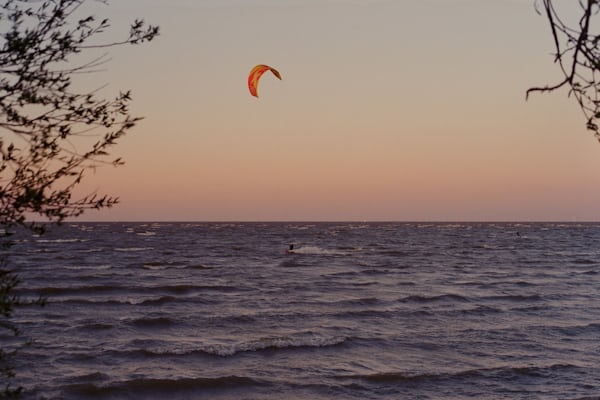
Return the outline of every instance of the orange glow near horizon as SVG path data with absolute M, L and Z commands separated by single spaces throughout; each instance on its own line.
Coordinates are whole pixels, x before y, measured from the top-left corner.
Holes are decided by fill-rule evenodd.
M 528 2 L 508 1 L 501 4 L 468 0 L 452 5 L 441 2 L 362 2 L 272 3 L 240 6 L 235 2 L 208 2 L 205 7 L 176 0 L 168 6 L 160 4 L 129 10 L 115 4 L 107 8 L 113 12 L 148 13 L 147 20 L 162 26 L 163 36 L 156 42 L 129 52 L 117 52 L 110 66 L 110 88 L 132 88 L 134 113 L 147 117 L 113 152 L 128 162 L 122 169 L 102 168 L 89 177 L 81 191 L 97 190 L 121 197 L 121 204 L 110 210 L 84 215 L 85 220 L 577 220 L 600 220 L 600 174 L 600 146 L 585 129 L 585 122 L 575 104 L 564 92 L 534 96 L 525 102 L 525 90 L 531 86 L 554 81 L 559 76 L 549 54 L 552 43 L 544 21 Z M 248 69 L 259 62 L 277 66 L 287 79 L 262 79 L 260 102 L 248 95 L 246 80 Z M 422 21 L 435 28 L 422 33 Z

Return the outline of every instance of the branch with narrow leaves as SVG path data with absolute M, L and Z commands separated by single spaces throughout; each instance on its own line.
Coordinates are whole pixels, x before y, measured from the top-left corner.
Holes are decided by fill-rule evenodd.
M 122 41 L 103 43 L 96 39 L 111 26 L 109 20 L 89 16 L 75 20 L 73 16 L 81 13 L 85 0 L 6 0 L 0 6 L 0 21 L 6 28 L 0 35 L 0 131 L 5 131 L 0 137 L 0 225 L 26 225 L 26 217 L 32 213 L 38 214 L 50 221 L 59 222 L 66 218 L 78 216 L 86 210 L 110 207 L 119 202 L 116 197 L 93 194 L 75 200 L 71 195 L 88 171 L 100 165 L 122 165 L 121 158 L 110 159 L 110 149 L 141 119 L 130 115 L 131 94 L 126 90 L 112 100 L 100 98 L 97 92 L 77 92 L 73 78 L 79 74 L 90 72 L 107 61 L 105 54 L 78 65 L 71 64 L 71 59 L 92 48 L 106 48 L 128 44 L 140 44 L 154 39 L 159 33 L 159 28 L 145 23 L 141 18 L 133 22 L 128 33 Z
M 104 43 L 98 39 L 110 26 L 109 19 L 97 19 L 94 15 L 76 19 L 88 1 L 107 3 L 103 0 L 0 0 L 0 230 L 5 233 L 0 233 L 0 333 L 19 334 L 18 328 L 10 321 L 14 310 L 22 302 L 14 293 L 18 280 L 15 271 L 7 267 L 8 230 L 14 227 L 23 227 L 42 234 L 48 222 L 59 223 L 67 218 L 76 217 L 88 210 L 111 207 L 119 201 L 117 197 L 93 193 L 75 199 L 74 192 L 89 172 L 101 165 L 123 165 L 122 159 L 110 155 L 113 148 L 141 119 L 130 115 L 131 94 L 125 90 L 113 98 L 101 98 L 100 90 L 78 91 L 75 77 L 94 72 L 108 61 L 106 54 L 92 56 L 86 61 L 73 63 L 91 49 L 143 43 L 151 40 L 159 34 L 158 27 L 145 24 L 142 20 L 135 20 L 122 41 Z M 9 352 L 3 347 L 0 352 L 0 398 L 17 398 L 23 390 L 9 386 L 14 373 Z M 41 215 L 43 222 L 29 221 L 32 214 Z
M 568 94 L 576 100 L 586 119 L 586 128 L 593 132 L 596 138 L 600 141 L 600 82 L 597 76 L 600 71 L 600 50 L 598 46 L 600 42 L 600 35 L 591 34 L 591 18 L 600 11 L 600 0 L 578 0 L 577 4 L 581 10 L 581 14 L 576 24 L 570 24 L 566 22 L 552 0 L 536 0 L 536 10 L 547 18 L 551 30 L 554 46 L 554 60 L 561 70 L 563 77 L 557 84 L 533 87 L 527 90 L 526 97 L 535 92 L 545 93 L 554 91 L 564 87 L 568 88 Z

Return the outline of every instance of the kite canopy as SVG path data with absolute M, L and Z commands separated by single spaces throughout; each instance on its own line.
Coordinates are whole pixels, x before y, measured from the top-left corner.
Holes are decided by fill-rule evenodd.
M 248 78 L 248 85 L 251 95 L 258 98 L 258 92 L 257 94 L 259 80 L 264 73 L 269 70 L 280 80 L 282 79 L 280 73 L 275 69 L 266 65 L 260 64 L 251 69 Z

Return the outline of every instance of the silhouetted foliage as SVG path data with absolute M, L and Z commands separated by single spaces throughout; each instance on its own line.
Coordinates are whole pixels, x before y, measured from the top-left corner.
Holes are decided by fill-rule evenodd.
M 0 272 L 0 329 L 3 331 L 1 335 L 11 334 L 15 336 L 19 334 L 19 330 L 10 320 L 14 311 L 14 308 L 20 304 L 19 300 L 13 293 L 14 288 L 18 285 L 18 277 L 7 267 L 5 258 L 1 259 Z M 22 393 L 22 387 L 12 388 L 9 381 L 15 376 L 11 363 L 11 357 L 12 353 L 5 348 L 0 348 L 0 377 L 4 377 L 7 381 L 4 385 L 0 386 L 0 398 L 16 398 Z
M 93 16 L 81 16 L 85 2 L 105 3 L 105 0 L 4 0 L 0 6 L 0 148 L 0 226 L 4 233 L 4 247 L 8 246 L 7 232 L 12 228 L 22 226 L 40 233 L 46 223 L 59 223 L 68 217 L 78 216 L 86 210 L 110 207 L 117 202 L 117 198 L 93 193 L 74 199 L 73 191 L 82 181 L 86 172 L 102 164 L 122 165 L 122 159 L 110 159 L 109 149 L 138 122 L 139 118 L 131 116 L 128 107 L 131 97 L 129 92 L 123 92 L 111 99 L 99 97 L 99 90 L 87 91 L 78 90 L 73 79 L 83 73 L 93 72 L 107 61 L 107 55 L 92 57 L 86 61 L 77 63 L 90 50 L 129 44 L 139 44 L 153 39 L 158 33 L 158 28 L 137 20 L 132 23 L 128 36 L 117 42 L 99 43 L 91 41 L 110 27 L 108 19 L 97 19 Z M 8 333 L 16 336 L 19 332 L 10 319 L 20 300 L 13 294 L 18 281 L 15 271 L 7 266 L 5 247 L 0 265 L 0 336 Z M 17 397 L 22 389 L 10 387 L 10 380 L 14 375 L 5 350 L 0 348 L 0 379 L 5 378 L 8 383 L 0 383 L 0 397 Z M 30 220 L 35 215 L 40 216 L 43 223 Z
M 593 132 L 596 138 L 600 140 L 599 120 L 600 116 L 600 85 L 598 74 L 600 70 L 600 50 L 598 46 L 600 40 L 600 36 L 592 33 L 591 18 L 600 11 L 600 0 L 582 0 L 563 2 L 558 6 L 571 7 L 575 2 L 581 10 L 577 23 L 571 24 L 566 15 L 557 8 L 553 0 L 536 0 L 536 8 L 538 12 L 546 17 L 549 23 L 554 43 L 555 52 L 554 59 L 561 69 L 563 76 L 562 80 L 555 84 L 541 87 L 532 87 L 527 92 L 527 97 L 533 92 L 550 92 L 563 87 L 569 87 L 569 94 L 575 98 L 585 116 L 587 128 Z

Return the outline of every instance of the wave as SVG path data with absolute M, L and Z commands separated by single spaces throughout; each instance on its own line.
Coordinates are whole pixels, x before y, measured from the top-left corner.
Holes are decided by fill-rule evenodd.
M 376 297 L 361 297 L 363 298 L 347 299 L 336 301 L 332 304 L 342 305 L 357 306 L 370 306 L 377 305 L 382 303 L 382 300 L 381 300 Z
M 412 255 L 410 252 L 401 250 L 384 250 L 377 253 L 384 255 L 402 257 L 408 257 Z
M 217 343 L 209 344 L 193 345 L 193 347 L 183 348 L 180 346 L 170 348 L 169 343 L 161 342 L 154 342 L 136 341 L 132 342 L 131 347 L 143 347 L 133 350 L 126 350 L 122 351 L 110 350 L 111 357 L 126 358 L 143 358 L 141 359 L 160 357 L 183 356 L 207 356 L 230 357 L 245 353 L 311 349 L 319 348 L 334 347 L 342 344 L 348 341 L 347 337 L 338 336 L 330 337 L 326 337 L 307 333 L 296 337 L 266 337 L 245 342 L 241 342 L 230 344 L 223 344 Z
M 600 396 L 585 396 L 587 397 L 575 398 L 571 400 L 600 400 Z
M 305 246 L 296 248 L 289 254 L 310 255 L 320 255 L 337 256 L 341 256 L 348 255 L 348 253 L 340 250 L 323 248 L 316 246 Z
M 193 264 L 191 265 L 187 265 L 183 268 L 188 269 L 192 269 L 201 270 L 208 269 L 212 269 L 212 267 L 207 266 L 200 264 Z
M 333 337 L 311 336 L 309 337 L 272 337 L 262 338 L 257 340 L 229 345 L 216 344 L 203 346 L 202 351 L 210 354 L 224 357 L 229 356 L 233 356 L 239 353 L 256 352 L 261 351 L 278 350 L 301 349 L 331 347 L 341 345 L 349 339 L 341 336 Z
M 502 309 L 483 305 L 479 305 L 471 308 L 447 309 L 436 310 L 425 307 L 418 309 L 411 309 L 407 310 L 397 309 L 380 309 L 348 310 L 341 312 L 337 312 L 329 314 L 332 318 L 349 319 L 353 319 L 357 318 L 364 319 L 383 319 L 387 320 L 391 318 L 404 318 L 411 317 L 415 318 L 428 317 L 433 317 L 474 316 L 485 316 L 491 314 L 504 313 Z
M 579 258 L 580 259 L 576 259 L 572 262 L 575 264 L 582 265 L 593 265 L 598 263 L 598 261 L 597 259 Z
M 595 270 L 590 270 L 582 272 L 579 274 L 584 275 L 596 275 L 600 273 L 599 271 Z
M 91 383 L 74 384 L 66 386 L 63 391 L 63 396 L 68 398 L 72 397 L 81 398 L 112 398 L 116 397 L 153 399 L 158 398 L 163 399 L 171 396 L 175 393 L 199 391 L 203 391 L 211 389 L 237 389 L 249 386 L 264 386 L 264 382 L 252 378 L 234 375 L 212 378 L 194 378 L 162 379 L 142 378 L 102 385 Z
M 132 320 L 131 323 L 134 326 L 142 328 L 161 328 L 170 327 L 176 325 L 176 321 L 170 318 L 166 317 L 143 317 L 145 318 L 140 318 Z
M 554 374 L 559 373 L 564 373 L 570 370 L 579 370 L 581 367 L 570 364 L 554 364 L 547 366 L 507 367 L 472 369 L 449 373 L 422 373 L 400 372 L 387 372 L 371 374 L 366 374 L 344 375 L 333 377 L 337 379 L 345 379 L 365 381 L 369 383 L 382 384 L 415 383 L 429 382 L 438 383 L 455 380 L 462 381 L 469 381 L 476 379 L 512 380 L 521 377 L 549 377 Z
M 399 302 L 422 303 L 441 302 L 445 301 L 456 302 L 471 302 L 468 298 L 455 294 L 445 294 L 441 295 L 428 296 L 418 295 L 413 295 L 402 298 L 398 300 Z
M 482 316 L 490 314 L 501 313 L 505 312 L 502 309 L 483 305 L 476 306 L 478 307 L 467 309 L 447 311 L 442 314 L 449 315 L 453 315 L 457 314 L 464 315 L 475 315 Z
M 543 300 L 542 296 L 538 294 L 528 295 L 507 295 L 489 296 L 473 299 L 455 294 L 443 294 L 441 295 L 434 295 L 430 296 L 420 295 L 412 295 L 400 299 L 397 301 L 404 303 L 432 303 L 436 302 L 471 303 L 476 300 L 489 301 L 506 301 L 518 303 L 529 302 L 538 302 Z
M 129 290 L 129 288 L 125 287 L 109 285 L 89 285 L 91 286 L 68 287 L 48 287 L 34 288 L 20 289 L 17 293 L 22 294 L 40 295 L 44 297 L 67 295 L 87 294 L 94 293 L 96 294 L 101 293 L 114 292 L 124 290 Z
M 212 267 L 207 266 L 200 264 L 195 264 L 187 265 L 184 263 L 179 262 L 163 261 L 149 261 L 151 262 L 146 262 L 141 265 L 143 269 L 155 270 L 174 269 L 182 269 L 205 270 L 212 269 Z
M 332 318 L 336 318 L 354 320 L 355 318 L 372 320 L 373 319 L 390 319 L 402 314 L 414 317 L 430 316 L 434 313 L 426 310 L 413 310 L 405 311 L 389 309 L 390 310 L 381 310 L 365 309 L 363 310 L 347 310 L 339 312 L 335 312 L 328 315 Z
M 152 247 L 127 247 L 125 248 L 115 248 L 114 250 L 118 252 L 139 252 L 153 250 L 155 249 Z
M 600 334 L 600 323 L 591 323 L 587 324 L 567 326 L 552 326 L 544 325 L 537 328 L 541 330 L 546 334 L 550 334 L 555 332 L 563 336 L 572 337 L 577 337 L 583 339 L 587 335 L 594 336 Z
M 72 378 L 72 381 L 78 381 L 76 382 L 85 381 L 101 381 L 109 379 L 109 375 L 99 372 L 93 372 L 95 373 L 90 373 L 79 376 Z
M 146 298 L 135 298 L 128 296 L 129 297 L 116 299 L 114 298 L 97 298 L 93 299 L 85 298 L 66 298 L 68 299 L 52 298 L 49 302 L 52 304 L 76 305 L 91 306 L 110 306 L 133 305 L 151 306 L 162 305 L 172 302 L 184 301 L 188 303 L 189 299 L 185 298 L 179 298 L 171 296 L 161 296 L 161 297 L 145 299 Z M 47 295 L 43 296 L 41 297 L 46 297 Z
M 233 286 L 215 285 L 194 285 L 180 284 L 182 285 L 158 286 L 144 286 L 134 287 L 115 285 L 90 285 L 70 287 L 52 287 L 26 288 L 15 290 L 18 295 L 40 295 L 44 297 L 59 296 L 64 296 L 93 295 L 120 292 L 124 292 L 131 298 L 137 294 L 158 293 L 175 294 L 173 295 L 193 293 L 201 291 L 233 292 L 243 290 L 238 287 Z M 148 299 L 144 299 L 140 301 L 145 301 Z
M 181 299 L 171 296 L 161 296 L 161 297 L 144 300 L 138 303 L 137 304 L 145 306 L 160 306 L 169 303 L 176 302 Z
M 71 239 L 36 239 L 36 243 L 72 243 L 85 242 L 90 241 L 87 239 L 73 238 Z
M 148 231 L 144 231 L 146 232 L 137 232 L 136 235 L 139 236 L 144 236 L 146 237 L 151 236 L 155 236 L 156 234 L 156 232 Z
M 483 297 L 484 300 L 497 301 L 523 302 L 535 302 L 542 301 L 543 297 L 537 293 L 532 295 L 505 295 L 491 296 Z
M 101 330 L 109 330 L 114 328 L 115 326 L 110 324 L 98 323 L 90 323 L 88 324 L 84 324 L 86 325 L 76 327 L 77 331 L 78 330 L 80 329 L 86 331 L 97 332 Z
M 105 296 L 91 297 L 52 297 L 48 295 L 40 295 L 36 296 L 32 295 L 26 297 L 20 292 L 21 299 L 35 302 L 40 296 L 46 300 L 48 304 L 55 305 L 77 306 L 102 307 L 115 306 L 113 307 L 126 306 L 132 306 L 155 307 L 173 303 L 198 304 L 206 305 L 211 304 L 218 302 L 214 298 L 208 297 L 197 297 L 164 295 L 162 296 L 137 296 L 129 294 L 111 297 Z M 23 304 L 24 307 L 30 304 Z M 31 306 L 37 306 L 35 303 Z
M 189 285 L 183 284 L 181 285 L 176 285 L 160 287 L 153 288 L 149 288 L 150 290 L 155 291 L 161 291 L 174 294 L 180 294 L 201 291 L 208 291 L 229 292 L 233 292 L 238 291 L 243 289 L 235 286 L 219 285 Z
M 174 268 L 184 268 L 185 266 L 184 264 L 173 262 L 167 261 L 163 262 L 159 261 L 153 261 L 149 262 L 145 262 L 142 266 L 143 269 L 154 270 L 162 270 Z

